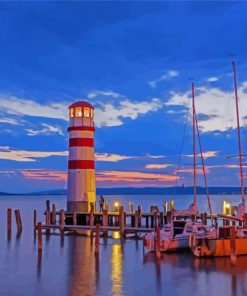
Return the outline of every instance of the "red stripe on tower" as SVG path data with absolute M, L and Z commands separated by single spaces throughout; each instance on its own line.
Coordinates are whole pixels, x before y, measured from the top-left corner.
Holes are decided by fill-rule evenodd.
M 95 169 L 95 165 L 94 160 L 69 160 L 68 164 L 68 168 L 71 169 Z
M 94 139 L 92 138 L 70 138 L 69 141 L 69 147 L 94 147 Z

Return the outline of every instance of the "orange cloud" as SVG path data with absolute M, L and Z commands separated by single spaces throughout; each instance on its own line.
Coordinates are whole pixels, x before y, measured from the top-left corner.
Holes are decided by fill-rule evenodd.
M 172 166 L 174 165 L 168 164 L 149 164 L 144 167 L 147 169 L 164 169 Z
M 67 173 L 65 172 L 49 170 L 36 169 L 34 170 L 22 170 L 20 171 L 23 176 L 28 179 L 36 180 L 40 180 L 57 181 L 67 181 Z
M 162 182 L 173 182 L 180 178 L 177 176 L 165 174 L 154 174 L 138 172 L 115 171 L 102 171 L 104 172 L 99 172 L 97 175 L 97 181 L 105 181 L 118 182 L 122 181 L 132 183 L 138 183 L 147 181 Z

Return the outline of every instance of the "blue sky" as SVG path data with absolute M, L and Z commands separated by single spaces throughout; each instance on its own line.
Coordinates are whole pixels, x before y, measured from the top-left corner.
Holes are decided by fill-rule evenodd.
M 237 159 L 226 159 L 226 155 L 237 155 L 236 125 L 230 52 L 235 54 L 238 68 L 238 75 L 243 151 L 246 152 L 247 120 L 247 52 L 246 48 L 247 18 L 246 13 L 247 3 L 241 2 L 76 2 L 0 2 L 0 131 L 1 135 L 0 152 L 0 191 L 21 192 L 61 188 L 66 188 L 66 177 L 68 138 L 67 131 L 67 106 L 77 100 L 87 100 L 96 107 L 95 121 L 97 128 L 95 137 L 97 187 L 134 186 L 174 186 L 187 105 L 190 99 L 190 77 L 194 78 L 196 86 L 196 102 L 209 186 L 239 186 Z M 191 164 L 192 145 L 191 122 L 190 117 L 185 137 L 184 152 L 178 184 L 192 185 Z M 202 177 L 199 170 L 198 184 L 203 186 Z

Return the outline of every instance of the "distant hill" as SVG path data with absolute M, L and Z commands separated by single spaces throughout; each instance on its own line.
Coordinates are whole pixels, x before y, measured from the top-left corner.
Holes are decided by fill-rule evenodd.
M 122 187 L 120 188 L 97 188 L 97 195 L 103 194 L 104 195 L 189 195 L 193 194 L 193 187 L 145 187 L 141 188 L 127 187 Z M 212 195 L 241 195 L 241 188 L 237 187 L 209 187 L 209 193 Z M 24 195 L 66 195 L 67 191 L 63 189 L 59 189 L 57 190 L 53 190 L 34 192 L 28 193 Z M 202 195 L 206 194 L 204 187 L 197 187 L 197 194 Z M 0 192 L 0 196 L 7 195 L 18 195 L 4 192 Z M 247 193 L 247 188 L 245 188 L 245 192 Z

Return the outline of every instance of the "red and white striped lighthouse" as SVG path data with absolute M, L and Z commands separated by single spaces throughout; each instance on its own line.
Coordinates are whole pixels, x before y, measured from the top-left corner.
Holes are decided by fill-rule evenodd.
M 89 211 L 90 202 L 96 202 L 95 177 L 94 146 L 94 134 L 95 130 L 93 118 L 94 118 L 94 107 L 89 103 L 82 101 L 78 101 L 69 106 L 69 110 L 70 124 L 68 128 L 69 136 L 69 149 L 68 172 L 67 211 Z

